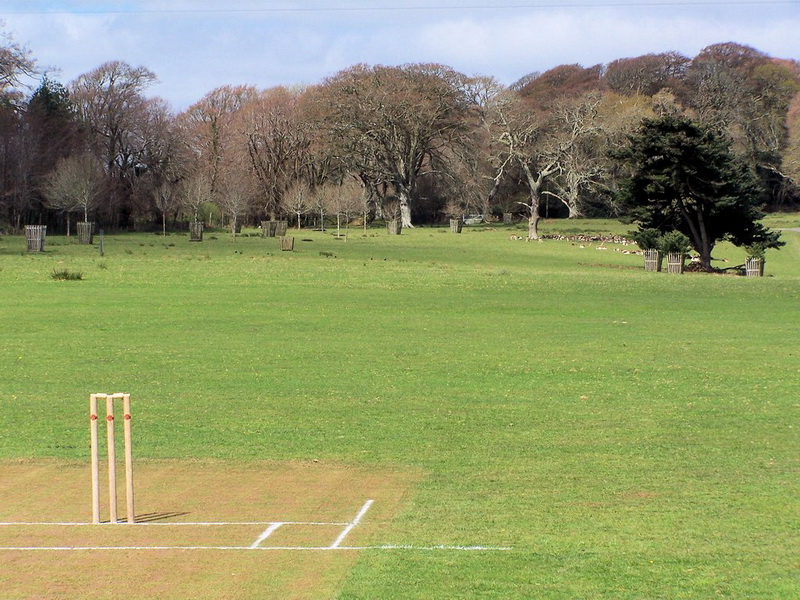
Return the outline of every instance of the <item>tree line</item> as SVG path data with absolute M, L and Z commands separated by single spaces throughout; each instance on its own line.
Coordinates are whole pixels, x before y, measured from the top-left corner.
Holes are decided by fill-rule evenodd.
M 279 218 L 318 223 L 326 218 L 397 219 L 406 227 L 467 214 L 515 214 L 528 221 L 529 238 L 537 239 L 540 217 L 619 216 L 629 211 L 624 188 L 633 168 L 622 151 L 646 120 L 681 117 L 712 131 L 758 181 L 758 202 L 774 209 L 800 206 L 800 63 L 774 57 L 735 42 L 711 45 L 692 58 L 673 52 L 646 55 L 594 66 L 562 65 L 505 86 L 488 76 L 467 76 L 441 64 L 354 65 L 312 86 L 259 89 L 247 85 L 218 87 L 178 115 L 161 99 L 146 96 L 157 77 L 148 68 L 110 61 L 64 84 L 45 76 L 35 90 L 26 92 L 20 82 L 37 71 L 30 52 L 6 39 L 0 50 L 0 226 L 18 230 L 26 224 L 46 224 L 65 232 L 75 220 L 93 221 L 108 229 L 170 229 L 194 220 L 233 226 Z

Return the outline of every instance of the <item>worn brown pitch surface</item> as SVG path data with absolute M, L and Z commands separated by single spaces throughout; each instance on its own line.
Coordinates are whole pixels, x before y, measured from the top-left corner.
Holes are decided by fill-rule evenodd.
M 211 461 L 138 461 L 135 468 L 137 525 L 91 525 L 90 469 L 88 464 L 44 460 L 0 461 L 0 531 L 0 589 L 3 600 L 125 598 L 129 600 L 160 598 L 233 599 L 255 598 L 308 599 L 333 597 L 361 551 L 329 548 L 369 500 L 375 501 L 341 543 L 341 548 L 391 544 L 390 524 L 420 474 L 390 469 L 370 469 L 322 462 L 264 463 L 235 463 Z M 249 549 L 273 522 L 284 523 L 259 545 L 259 549 Z M 101 517 L 107 519 L 106 489 L 102 489 Z M 124 503 L 124 489 L 119 489 L 120 504 Z

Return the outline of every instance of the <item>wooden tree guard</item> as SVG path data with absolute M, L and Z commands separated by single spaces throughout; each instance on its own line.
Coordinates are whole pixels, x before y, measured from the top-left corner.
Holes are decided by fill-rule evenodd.
M 261 221 L 262 231 L 262 237 L 276 237 L 277 225 L 277 221 Z
M 685 253 L 673 253 L 667 253 L 667 265 L 669 273 L 682 274 L 684 271 Z
M 288 228 L 288 221 L 284 220 L 275 221 L 276 225 L 275 236 L 281 237 L 285 236 Z
M 91 245 L 93 242 L 93 238 L 94 222 L 78 222 L 77 224 L 78 244 L 87 244 Z
M 293 251 L 295 237 L 291 236 L 280 236 L 280 246 L 282 251 Z
M 46 233 L 46 226 L 42 225 L 27 225 L 25 228 L 26 235 L 27 249 L 28 252 L 44 252 Z
M 387 230 L 390 235 L 400 235 L 402 230 L 402 221 L 398 218 L 394 218 L 387 221 Z
M 762 277 L 764 273 L 764 260 L 760 258 L 747 258 L 745 265 L 745 273 L 747 277 Z
M 194 221 L 189 223 L 190 241 L 195 242 L 201 242 L 203 239 L 203 223 L 200 221 Z
M 643 250 L 644 262 L 644 267 L 646 271 L 660 272 L 662 269 L 663 256 L 659 250 L 655 249 Z
M 450 228 L 452 233 L 461 233 L 462 231 L 463 223 L 461 219 L 450 219 Z

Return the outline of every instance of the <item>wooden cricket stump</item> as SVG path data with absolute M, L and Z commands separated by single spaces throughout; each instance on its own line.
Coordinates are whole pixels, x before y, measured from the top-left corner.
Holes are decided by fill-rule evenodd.
M 117 506 L 116 473 L 116 454 L 114 408 L 114 401 L 122 399 L 123 405 L 124 439 L 124 458 L 126 482 L 126 500 L 127 524 L 135 523 L 131 423 L 131 407 L 130 394 L 117 393 L 115 394 L 90 394 L 90 425 L 92 492 L 92 523 L 97 524 L 101 523 L 100 512 L 99 454 L 98 439 L 98 401 L 105 400 L 106 406 L 106 431 L 107 439 L 109 522 L 118 523 Z

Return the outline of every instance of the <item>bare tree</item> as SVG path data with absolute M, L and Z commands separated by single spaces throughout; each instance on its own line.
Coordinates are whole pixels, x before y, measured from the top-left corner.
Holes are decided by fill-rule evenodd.
M 318 215 L 320 220 L 319 227 L 320 231 L 325 231 L 325 216 L 332 202 L 330 198 L 333 189 L 331 185 L 323 185 L 314 189 L 310 201 L 310 208 Z
M 249 213 L 253 205 L 254 197 L 253 188 L 250 181 L 234 170 L 224 171 L 220 180 L 221 186 L 218 198 L 218 202 L 223 211 L 229 215 L 232 235 L 235 240 L 237 231 L 240 227 L 242 218 Z
M 451 145 L 468 143 L 466 118 L 469 108 L 469 101 L 464 89 L 464 76 L 446 67 L 433 64 L 418 64 L 401 67 L 368 66 L 359 65 L 343 71 L 326 81 L 320 89 L 319 100 L 324 103 L 327 119 L 322 125 L 331 143 L 339 148 L 339 155 L 345 158 L 347 170 L 369 179 L 374 187 L 390 184 L 398 195 L 404 227 L 412 227 L 411 208 L 418 178 L 423 174 L 436 172 L 434 165 L 442 166 L 446 163 L 444 149 Z
M 694 58 L 687 72 L 686 104 L 692 108 L 703 122 L 725 132 L 734 140 L 736 153 L 747 161 L 758 173 L 775 200 L 782 192 L 785 175 L 782 171 L 781 157 L 788 144 L 787 116 L 792 100 L 800 89 L 800 72 L 795 64 L 788 61 L 778 61 L 749 46 L 729 42 L 707 46 Z
M 144 67 L 133 67 L 120 61 L 111 61 L 79 77 L 71 85 L 71 96 L 76 105 L 79 117 L 88 127 L 92 135 L 92 140 L 109 173 L 128 170 L 134 166 L 131 162 L 126 149 L 130 144 L 129 136 L 134 136 L 141 114 L 139 110 L 147 101 L 141 93 L 156 81 L 156 75 Z
M 783 155 L 783 161 L 784 167 L 788 175 L 796 184 L 800 184 L 800 95 L 797 95 L 792 102 L 788 114 L 787 121 L 788 135 L 787 146 Z
M 524 207 L 528 213 L 528 239 L 539 240 L 538 225 L 540 218 L 540 208 L 545 182 L 560 171 L 559 157 L 553 146 L 550 136 L 550 124 L 545 117 L 533 114 L 517 96 L 506 95 L 498 100 L 493 106 L 494 116 L 493 128 L 498 149 L 494 159 L 496 167 L 496 177 L 500 180 L 514 165 L 520 169 L 528 190 L 528 201 L 518 203 Z
M 256 88 L 249 86 L 223 86 L 213 90 L 183 113 L 178 118 L 186 145 L 190 148 L 197 161 L 196 168 L 203 172 L 210 183 L 212 191 L 218 191 L 221 173 L 226 156 L 240 136 L 234 123 L 237 113 L 247 104 L 256 98 L 258 94 Z
M 349 228 L 349 223 L 353 215 L 362 211 L 364 204 L 363 200 L 364 196 L 363 188 L 356 181 L 349 179 L 340 184 L 327 184 L 317 190 L 317 191 L 325 205 L 326 213 L 335 215 L 337 220 L 337 237 L 341 236 L 341 224 L 343 218 L 344 220 L 346 229 Z
M 89 213 L 95 208 L 98 198 L 98 193 L 101 187 L 102 172 L 94 157 L 87 154 L 71 156 L 60 161 L 52 173 L 48 176 L 43 190 L 49 207 L 59 210 L 65 213 L 67 217 L 67 235 L 69 235 L 69 213 L 78 210 L 82 210 L 84 222 L 88 222 Z
M 13 41 L 12 35 L 0 31 L 0 208 L 7 210 L 8 218 L 16 229 L 20 228 L 22 222 L 35 206 L 36 180 L 31 174 L 38 162 L 27 131 L 24 112 L 20 108 L 23 103 L 23 93 L 19 88 L 24 77 L 34 74 L 35 63 L 28 49 Z
M 276 87 L 261 93 L 253 100 L 244 106 L 239 116 L 239 126 L 243 134 L 251 167 L 265 214 L 273 220 L 281 212 L 284 195 L 291 184 L 302 176 L 307 164 L 310 141 L 307 129 L 300 112 L 298 93 L 282 87 Z
M 498 141 L 493 134 L 493 124 L 495 116 L 495 108 L 507 92 L 499 82 L 490 77 L 475 77 L 468 80 L 467 86 L 476 119 L 473 135 L 475 139 L 473 146 L 476 150 L 472 155 L 470 160 L 463 161 L 466 167 L 466 176 L 461 179 L 467 182 L 465 193 L 467 199 L 478 199 L 484 215 L 488 215 L 496 201 L 505 174 L 504 169 L 497 168 L 493 161 L 498 152 Z M 529 81 L 536 77 L 531 74 Z M 520 79 L 520 85 L 524 85 Z
M 16 42 L 10 34 L 3 31 L 0 35 L 0 95 L 7 98 L 20 96 L 14 93 L 14 88 L 19 87 L 24 77 L 33 75 L 36 68 L 36 61 L 32 58 L 30 50 Z
M 163 180 L 152 188 L 152 195 L 154 203 L 161 216 L 162 232 L 162 237 L 166 237 L 166 233 L 167 215 L 177 213 L 181 205 L 181 198 L 174 184 L 167 180 Z
M 108 200 L 111 204 L 108 208 L 115 219 L 120 215 L 119 208 L 131 199 L 133 183 L 132 179 L 140 167 L 147 143 L 141 126 L 148 121 L 148 111 L 153 102 L 143 96 L 144 90 L 156 81 L 155 74 L 143 67 L 133 67 L 123 62 L 114 61 L 106 63 L 74 80 L 70 86 L 70 93 L 80 120 L 86 127 L 91 148 L 103 164 L 108 181 Z
M 212 200 L 213 196 L 211 182 L 209 176 L 204 172 L 198 170 L 188 175 L 182 182 L 180 192 L 182 201 L 181 205 L 186 214 L 192 221 L 197 222 L 201 220 L 201 210 L 204 204 Z
M 581 217 L 583 209 L 582 194 L 591 187 L 600 183 L 605 171 L 603 158 L 604 150 L 602 146 L 603 133 L 598 116 L 599 97 L 592 94 L 577 101 L 561 104 L 555 111 L 556 129 L 554 136 L 555 150 L 558 158 L 559 174 L 551 180 L 553 189 L 543 192 L 558 199 L 568 210 L 568 218 Z
M 667 88 L 674 89 L 682 85 L 682 81 L 690 62 L 689 58 L 677 52 L 667 52 L 658 54 L 649 54 L 633 58 L 626 58 L 615 60 L 607 65 L 604 76 L 605 82 L 612 91 L 627 95 L 642 95 L 653 96 L 661 90 Z
M 578 64 L 557 66 L 528 81 L 519 88 L 518 95 L 528 101 L 528 107 L 534 107 L 538 110 L 549 110 L 552 106 L 569 98 L 576 98 L 592 92 L 601 91 L 603 67 L 599 64 L 589 67 L 584 67 Z
M 297 218 L 297 229 L 300 230 L 301 226 L 301 217 L 311 208 L 312 200 L 312 192 L 310 187 L 305 181 L 295 181 L 288 189 L 285 196 L 285 203 L 286 209 L 292 212 Z

